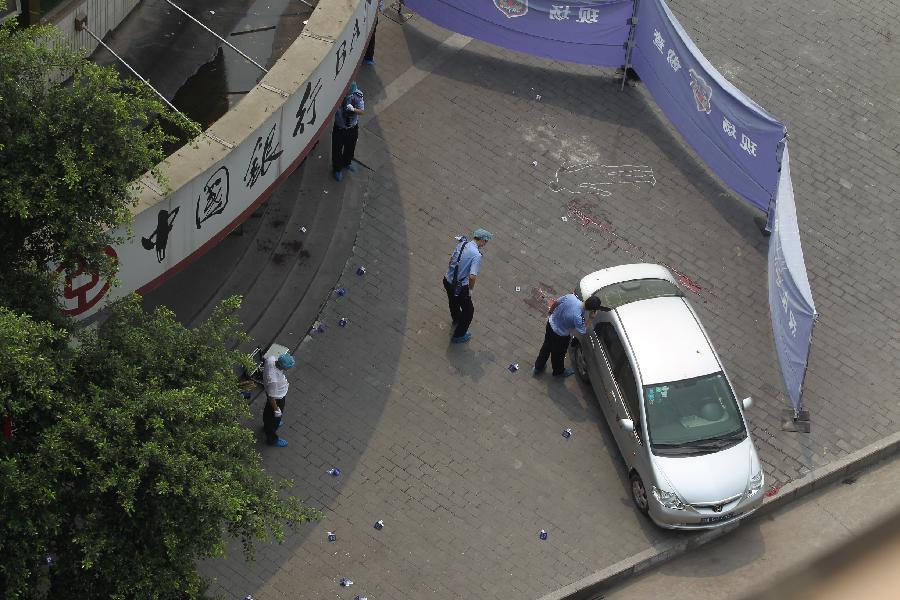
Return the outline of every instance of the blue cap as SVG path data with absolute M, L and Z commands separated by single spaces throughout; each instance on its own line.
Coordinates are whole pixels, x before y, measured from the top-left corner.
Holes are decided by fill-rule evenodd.
M 356 95 L 361 98 L 363 97 L 363 93 L 361 89 L 360 89 L 355 81 L 352 81 L 349 90 L 350 94 Z
M 479 240 L 490 241 L 492 238 L 492 234 L 488 230 L 481 228 L 474 230 L 473 236 L 475 240 Z
M 295 364 L 295 359 L 289 354 L 286 353 L 279 356 L 277 360 L 282 369 L 288 369 L 292 368 Z

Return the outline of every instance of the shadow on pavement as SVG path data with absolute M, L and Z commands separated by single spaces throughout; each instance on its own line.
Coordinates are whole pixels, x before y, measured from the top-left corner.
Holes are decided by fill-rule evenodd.
M 470 84 L 515 98 L 521 98 L 527 83 L 539 82 L 542 89 L 549 90 L 541 96 L 541 104 L 561 109 L 579 118 L 602 121 L 639 131 L 656 146 L 675 167 L 698 189 L 703 202 L 715 209 L 740 237 L 760 255 L 766 255 L 767 241 L 760 233 L 755 221 L 762 213 L 734 194 L 711 173 L 667 121 L 647 92 L 629 84 L 620 92 L 620 79 L 614 76 L 611 69 L 594 70 L 589 74 L 578 74 L 508 61 L 484 54 L 467 47 L 459 51 L 460 60 L 444 62 L 433 74 Z M 404 39 L 412 52 L 430 38 L 414 27 L 404 27 Z M 484 74 L 505 70 L 509 79 L 523 82 L 517 91 L 503 86 L 495 79 Z M 565 93 L 565 89 L 582 88 L 586 82 L 592 84 L 593 97 L 581 99 Z
M 447 362 L 455 368 L 457 373 L 462 377 L 470 380 L 474 383 L 479 382 L 485 373 L 485 367 L 490 368 L 497 365 L 497 360 L 493 352 L 486 350 L 475 350 L 468 344 L 453 344 L 448 340 L 446 355 Z
M 602 414 L 595 405 L 586 407 L 585 402 L 590 402 L 593 397 L 593 390 L 589 389 L 585 392 L 585 384 L 579 382 L 583 394 L 575 395 L 564 384 L 563 379 L 552 376 L 548 371 L 541 375 L 546 385 L 547 395 L 572 422 L 580 423 L 588 421 L 595 421 L 602 420 Z
M 220 281 L 201 309 L 194 308 L 195 319 L 207 314 L 215 299 L 239 291 L 248 297 L 241 313 L 253 336 L 265 347 L 271 339 L 293 349 L 298 365 L 289 375 L 291 385 L 280 435 L 290 442 L 284 449 L 259 446 L 267 472 L 274 477 L 295 480 L 291 493 L 326 512 L 322 523 L 304 525 L 281 544 L 258 544 L 254 563 L 244 563 L 238 542 L 229 543 L 227 558 L 203 561 L 201 573 L 216 580 L 209 591 L 231 597 L 258 592 L 278 571 L 293 571 L 298 560 L 305 570 L 317 567 L 306 562 L 311 548 L 319 547 L 309 536 L 320 535 L 325 545 L 325 530 L 336 530 L 346 541 L 352 527 L 370 529 L 369 513 L 358 522 L 333 512 L 349 481 L 370 476 L 373 467 L 360 465 L 391 394 L 404 344 L 408 307 L 409 251 L 401 205 L 392 206 L 391 253 L 381 256 L 384 246 L 371 239 L 382 235 L 385 207 L 373 206 L 373 198 L 397 197 L 384 191 L 396 180 L 388 161 L 378 161 L 377 173 L 365 167 L 374 161 L 366 158 L 385 149 L 357 147 L 361 167 L 338 184 L 330 176 L 330 133 L 327 129 L 318 147 L 311 152 L 298 177 L 292 175 L 271 198 L 256 223 L 245 223 L 244 239 L 238 239 L 241 250 L 214 250 L 197 262 L 193 274 L 221 271 Z M 284 255 L 285 239 L 295 235 L 300 226 L 308 230 L 299 236 L 317 237 L 318 241 Z M 460 370 L 477 379 L 482 371 L 480 364 L 492 356 L 463 357 Z M 250 428 L 260 429 L 263 394 L 253 400 Z M 367 94 L 381 86 L 371 74 L 363 85 Z M 324 332 L 307 334 L 316 318 L 325 326 Z M 338 466 L 342 475 L 332 478 L 325 471 Z M 337 286 L 346 289 L 345 297 L 331 293 Z M 357 275 L 357 267 L 366 267 L 365 276 Z M 321 561 L 332 556 L 325 546 Z M 389 510 L 377 512 L 389 521 Z M 377 144 L 377 135 L 364 138 Z M 345 327 L 338 326 L 341 318 L 348 320 Z M 186 287 L 191 272 L 181 281 Z M 299 588 L 293 597 L 304 596 Z

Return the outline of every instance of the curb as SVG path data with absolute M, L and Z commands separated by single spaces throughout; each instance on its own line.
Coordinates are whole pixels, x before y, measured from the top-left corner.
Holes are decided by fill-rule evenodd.
M 736 529 L 744 521 L 739 521 L 717 529 L 703 531 L 685 540 L 664 543 L 627 558 L 540 598 L 539 600 L 588 600 L 602 597 L 602 591 L 633 576 L 684 554 L 693 549 L 710 542 Z M 805 476 L 787 483 L 772 496 L 766 498 L 764 502 L 747 521 L 772 512 L 791 502 L 855 473 L 900 451 L 900 431 L 867 446 L 829 464 L 814 470 Z

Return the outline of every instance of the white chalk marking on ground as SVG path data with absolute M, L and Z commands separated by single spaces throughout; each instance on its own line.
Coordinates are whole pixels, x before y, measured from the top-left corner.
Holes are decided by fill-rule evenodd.
M 592 192 L 605 197 L 611 196 L 611 192 L 606 186 L 625 184 L 631 184 L 638 187 L 642 184 L 649 184 L 652 188 L 657 181 L 652 168 L 646 165 L 606 165 L 589 163 L 560 167 L 556 172 L 554 181 L 549 182 L 549 188 L 555 192 L 565 191 L 574 194 Z

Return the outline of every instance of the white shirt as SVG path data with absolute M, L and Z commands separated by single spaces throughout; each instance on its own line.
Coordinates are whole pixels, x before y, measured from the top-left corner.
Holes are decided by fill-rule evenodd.
M 284 398 L 288 392 L 289 384 L 284 372 L 276 366 L 276 357 L 266 357 L 263 369 L 263 378 L 265 389 L 267 396 L 276 399 Z

